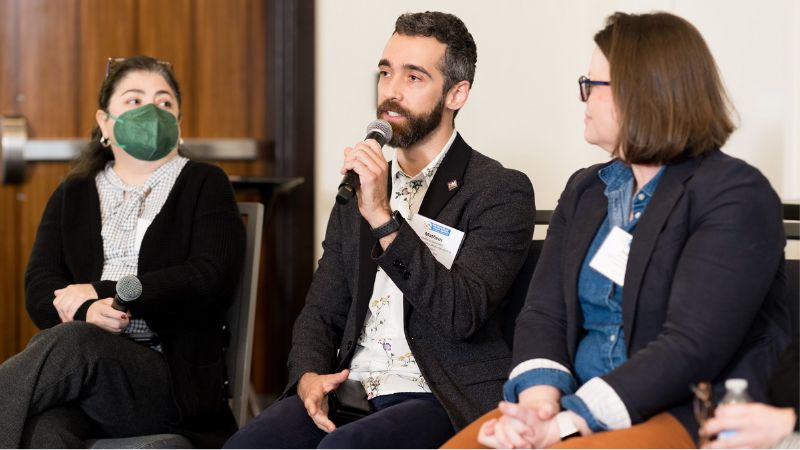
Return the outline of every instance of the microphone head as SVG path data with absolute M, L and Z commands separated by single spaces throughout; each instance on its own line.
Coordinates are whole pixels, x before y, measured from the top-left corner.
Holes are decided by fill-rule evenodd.
M 116 292 L 121 301 L 126 302 L 134 301 L 140 297 L 142 293 L 142 285 L 139 279 L 133 275 L 128 275 L 119 279 L 116 285 Z
M 367 136 L 370 137 L 375 138 L 379 143 L 382 146 L 391 140 L 393 133 L 391 125 L 385 120 L 378 119 L 369 123 L 367 127 Z M 380 136 L 375 136 L 376 133 Z

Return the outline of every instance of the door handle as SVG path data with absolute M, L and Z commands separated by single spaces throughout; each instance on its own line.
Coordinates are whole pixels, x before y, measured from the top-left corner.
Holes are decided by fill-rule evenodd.
M 88 144 L 88 139 L 75 138 L 53 139 L 28 139 L 26 121 L 24 117 L 8 117 L 0 116 L 0 184 L 19 184 L 25 181 L 25 165 L 27 161 L 69 161 L 75 159 Z M 258 158 L 259 150 L 257 140 L 250 138 L 195 139 L 189 138 L 184 140 L 183 154 L 192 159 L 221 161 L 226 160 L 254 160 Z
M 25 168 L 24 149 L 27 138 L 24 118 L 18 117 L 6 117 L 0 116 L 0 182 L 6 184 L 15 184 L 24 181 Z

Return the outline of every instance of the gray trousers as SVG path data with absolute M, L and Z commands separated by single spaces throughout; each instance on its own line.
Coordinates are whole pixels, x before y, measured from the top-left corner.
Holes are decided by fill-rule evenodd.
M 82 447 L 84 439 L 102 437 L 123 437 L 167 432 L 167 423 L 177 419 L 178 413 L 173 401 L 167 364 L 162 354 L 84 322 L 68 322 L 40 332 L 32 338 L 25 350 L 0 365 L 0 448 L 32 447 L 37 448 L 67 448 Z

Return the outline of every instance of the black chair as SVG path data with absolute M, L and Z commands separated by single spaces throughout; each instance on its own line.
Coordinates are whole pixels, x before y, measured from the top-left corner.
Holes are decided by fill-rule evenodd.
M 535 267 L 541 252 L 544 240 L 533 240 L 529 248 L 528 255 L 524 264 L 520 270 L 505 297 L 505 302 L 503 312 L 503 333 L 509 348 L 513 348 L 513 341 L 516 318 L 524 305 Z
M 790 259 L 786 259 L 787 290 L 787 298 L 792 328 L 793 335 L 800 335 L 800 260 Z
M 786 265 L 787 287 L 786 296 L 788 303 L 793 335 L 800 333 L 800 327 L 797 322 L 800 322 L 800 260 L 794 259 L 786 259 Z M 800 241 L 800 208 L 800 204 L 784 204 L 784 226 L 786 234 L 788 240 L 797 242 Z
M 513 348 L 513 338 L 516 319 L 526 300 L 527 294 L 535 268 L 542 250 L 544 241 L 535 239 L 531 243 L 526 260 L 505 296 L 503 313 L 503 333 L 509 348 Z M 548 224 L 553 211 L 549 210 L 541 210 L 536 212 L 535 224 L 540 225 L 546 225 Z

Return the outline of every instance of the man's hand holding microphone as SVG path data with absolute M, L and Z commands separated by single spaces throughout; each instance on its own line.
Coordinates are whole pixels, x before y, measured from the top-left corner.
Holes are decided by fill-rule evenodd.
M 360 213 L 373 229 L 385 224 L 391 219 L 392 212 L 389 201 L 388 188 L 388 163 L 383 154 L 382 147 L 392 139 L 392 129 L 390 124 L 383 120 L 375 120 L 368 125 L 366 139 L 358 143 L 353 147 L 347 147 L 344 151 L 345 157 L 341 171 L 345 176 L 340 185 L 336 201 L 345 205 L 358 190 L 357 200 Z M 385 250 L 394 239 L 394 233 L 380 238 L 380 243 Z

